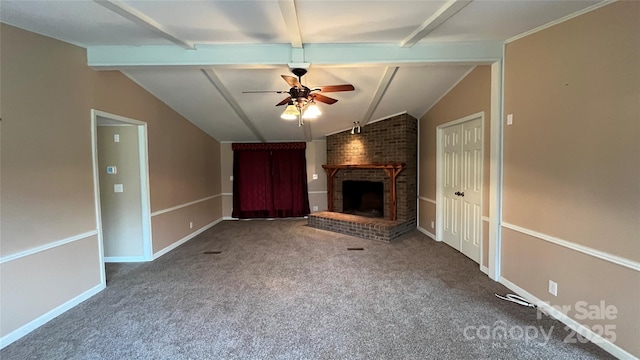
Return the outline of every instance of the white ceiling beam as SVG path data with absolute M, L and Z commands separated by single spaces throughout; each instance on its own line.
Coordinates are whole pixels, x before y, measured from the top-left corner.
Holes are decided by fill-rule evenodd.
M 291 52 L 291 46 L 287 44 L 277 44 L 271 45 L 259 44 L 251 45 L 198 45 L 195 50 L 186 50 L 177 46 L 92 46 L 87 48 L 88 65 L 96 68 L 126 66 L 199 66 L 204 67 L 218 65 L 252 65 L 256 64 L 271 65 L 281 65 L 290 62 Z
M 363 126 L 367 124 L 371 119 L 375 111 L 382 99 L 395 75 L 399 67 L 387 67 L 378 85 L 369 105 L 368 109 L 360 122 L 360 125 Z
M 258 130 L 255 125 L 244 112 L 240 106 L 234 98 L 221 80 L 217 75 L 212 69 L 203 69 L 202 71 L 215 88 L 216 88 L 238 116 L 245 124 L 254 135 L 262 142 L 266 142 L 265 138 Z
M 207 67 L 221 65 L 227 66 L 280 65 L 292 62 L 292 47 L 287 44 L 255 44 L 251 45 L 198 45 L 195 50 L 186 50 L 176 46 L 91 46 L 87 48 L 88 65 L 97 69 L 139 66 L 194 66 Z M 304 48 L 305 61 L 317 65 L 381 65 L 396 66 L 410 64 L 441 63 L 490 64 L 502 58 L 502 42 L 492 41 L 488 42 L 480 42 L 458 43 L 450 42 L 419 44 L 410 48 L 401 48 L 394 44 L 377 44 L 373 43 L 353 44 L 306 44 Z
M 400 43 L 400 47 L 412 47 L 419 41 L 442 24 L 452 16 L 469 4 L 473 0 L 449 0 L 437 11 Z
M 93 0 L 97 3 L 121 16 L 126 18 L 136 24 L 146 27 L 158 35 L 186 49 L 195 49 L 195 44 L 180 38 L 164 26 L 140 11 L 121 1 L 117 0 Z
M 394 44 L 382 43 L 336 44 L 305 44 L 305 58 L 307 62 L 314 64 L 373 64 L 377 65 L 384 64 L 391 66 L 413 63 L 456 63 L 481 62 L 489 64 L 502 58 L 503 42 L 493 41 L 485 42 L 446 42 L 419 44 L 410 48 L 403 48 Z
M 295 0 L 277 0 L 284 20 L 291 43 L 291 46 L 295 48 L 302 48 L 303 44 L 298 19 L 297 12 L 295 4 Z

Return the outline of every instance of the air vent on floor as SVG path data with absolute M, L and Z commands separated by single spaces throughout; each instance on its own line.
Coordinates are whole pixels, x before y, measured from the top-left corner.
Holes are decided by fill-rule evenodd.
M 207 251 L 203 252 L 203 254 L 220 254 L 223 252 L 219 251 Z
M 365 249 L 363 248 L 355 247 L 353 248 L 347 248 L 347 250 L 352 251 L 360 251 Z

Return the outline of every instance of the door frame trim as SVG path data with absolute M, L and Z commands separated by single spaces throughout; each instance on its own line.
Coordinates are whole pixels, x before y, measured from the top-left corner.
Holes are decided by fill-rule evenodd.
M 97 146 L 97 137 L 98 117 L 106 118 L 127 124 L 136 126 L 138 137 L 138 152 L 140 164 L 141 200 L 141 212 L 143 251 L 142 261 L 153 261 L 152 244 L 150 194 L 149 177 L 147 123 L 145 122 L 117 115 L 94 109 L 91 109 L 91 127 L 92 149 L 94 192 L 94 199 L 96 207 L 96 222 L 100 246 L 100 263 L 105 264 L 100 198 L 99 185 L 99 178 Z M 104 273 L 104 266 L 102 266 L 102 273 L 103 281 L 106 281 Z
M 488 276 L 495 281 L 499 281 L 501 276 L 501 249 L 502 229 L 501 225 L 502 217 L 502 213 L 503 155 L 502 157 L 504 139 L 503 135 L 504 91 L 504 71 L 505 45 L 503 45 L 503 53 L 501 59 L 491 65 L 491 99 L 490 122 L 490 144 L 489 185 L 489 228 L 488 251 Z
M 443 242 L 443 188 L 442 190 L 444 173 L 443 162 L 442 137 L 444 129 L 471 121 L 481 119 L 482 145 L 481 156 L 482 160 L 481 173 L 481 185 L 482 190 L 480 195 L 480 206 L 483 210 L 484 198 L 484 162 L 485 150 L 484 152 L 485 140 L 484 132 L 485 126 L 485 112 L 481 111 L 440 125 L 436 127 L 436 235 L 436 241 Z M 480 247 L 479 266 L 482 266 L 485 242 L 484 235 L 484 231 L 480 232 Z M 481 230 L 484 225 L 481 218 Z

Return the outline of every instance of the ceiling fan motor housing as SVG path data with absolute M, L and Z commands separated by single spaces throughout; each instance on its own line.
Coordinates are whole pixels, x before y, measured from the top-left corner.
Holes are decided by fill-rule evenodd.
M 297 87 L 292 87 L 289 92 L 291 98 L 300 100 L 302 98 L 307 99 L 309 96 L 311 91 L 308 87 L 304 86 L 303 87 L 302 89 L 298 89 Z

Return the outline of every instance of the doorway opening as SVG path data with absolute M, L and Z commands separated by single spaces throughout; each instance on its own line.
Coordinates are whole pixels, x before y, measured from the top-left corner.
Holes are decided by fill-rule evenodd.
M 92 137 L 94 180 L 94 194 L 96 206 L 96 219 L 102 251 L 102 261 L 110 263 L 152 261 L 152 248 L 147 146 L 147 123 L 92 109 Z

